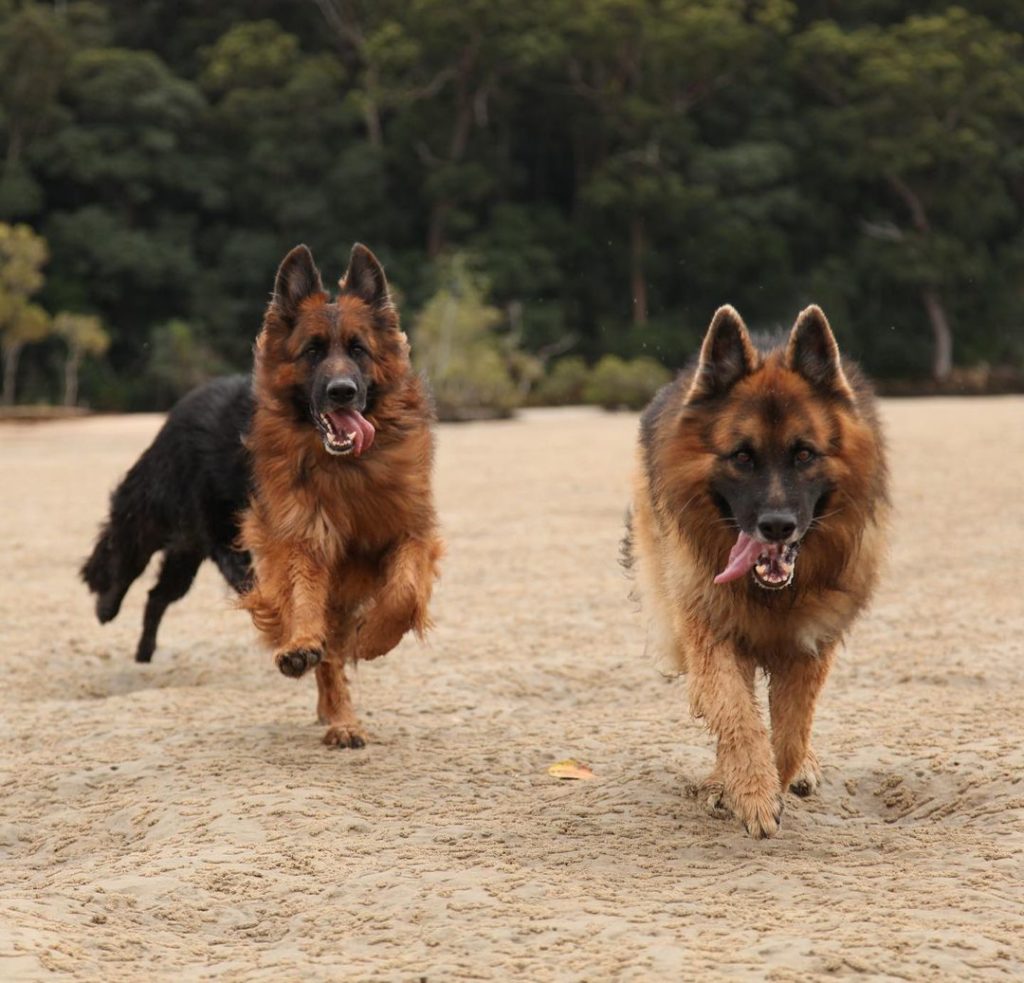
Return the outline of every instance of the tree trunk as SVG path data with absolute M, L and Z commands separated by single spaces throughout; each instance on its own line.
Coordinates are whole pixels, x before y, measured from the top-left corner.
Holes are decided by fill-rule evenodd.
M 645 235 L 643 219 L 639 215 L 634 215 L 631 221 L 631 231 L 630 243 L 632 307 L 634 327 L 643 327 L 648 321 L 647 285 L 644 271 Z
M 476 67 L 482 38 L 476 34 L 462 51 L 455 80 L 455 122 L 445 164 L 460 164 L 465 155 L 473 126 L 475 106 L 479 100 L 486 98 L 488 86 L 484 84 L 473 90 L 471 86 L 472 77 Z M 430 258 L 436 258 L 444 248 L 446 241 L 446 225 L 448 216 L 456 202 L 449 197 L 435 202 L 432 208 L 428 231 L 427 251 Z
M 76 346 L 70 346 L 65 368 L 64 407 L 72 407 L 77 404 L 78 392 L 78 375 L 82 354 L 80 349 Z
M 383 147 L 383 135 L 379 104 L 379 80 L 376 68 L 368 60 L 365 37 L 352 11 L 344 4 L 335 0 L 314 0 L 329 28 L 333 32 L 343 61 L 350 62 L 350 52 L 354 52 L 356 58 L 364 67 L 364 90 L 363 115 L 368 141 L 375 150 Z
M 18 363 L 23 344 L 19 342 L 9 342 L 3 346 L 4 363 L 2 396 L 0 396 L 0 400 L 4 406 L 10 406 L 14 404 Z
M 369 144 L 376 150 L 383 148 L 383 131 L 380 113 L 378 94 L 379 90 L 379 76 L 375 66 L 367 64 L 364 74 L 363 115 Z
M 21 127 L 13 121 L 9 123 L 8 146 L 4 168 L 4 172 L 7 176 L 11 175 L 18 165 L 21 155 L 23 143 L 23 135 Z
M 953 365 L 953 339 L 946 312 L 937 292 L 931 287 L 922 289 L 921 298 L 928 316 L 932 332 L 934 345 L 933 349 L 932 374 L 935 381 L 942 381 L 948 378 L 951 373 Z
M 451 207 L 451 203 L 445 199 L 434 203 L 431 210 L 428 232 L 427 249 L 428 257 L 434 260 L 442 251 L 445 244 L 445 227 L 446 219 Z
M 949 377 L 953 366 L 953 338 L 946 311 L 937 290 L 930 286 L 922 287 L 920 296 L 929 320 L 933 337 L 932 368 L 933 380 L 942 381 Z M 909 185 L 896 175 L 890 174 L 887 181 L 907 207 L 913 228 L 923 237 L 930 236 L 930 221 L 923 203 L 920 198 Z

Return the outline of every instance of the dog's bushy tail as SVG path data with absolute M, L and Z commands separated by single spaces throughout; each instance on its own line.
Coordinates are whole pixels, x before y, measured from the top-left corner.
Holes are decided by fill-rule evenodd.
M 96 614 L 101 625 L 116 617 L 131 581 L 122 585 L 123 578 L 120 572 L 122 565 L 111 521 L 107 521 L 101 529 L 92 553 L 85 561 L 80 569 L 80 576 L 92 593 L 96 595 Z
M 145 454 L 128 473 L 112 495 L 109 516 L 101 528 L 92 552 L 80 568 L 80 577 L 96 597 L 96 615 L 101 624 L 116 618 L 127 590 L 144 569 L 153 553 L 163 545 L 150 499 L 150 476 L 147 472 L 147 462 Z
M 112 579 L 112 563 L 113 545 L 109 521 L 103 525 L 92 552 L 82 565 L 79 572 L 81 578 L 92 593 L 99 594 L 103 593 L 110 588 Z

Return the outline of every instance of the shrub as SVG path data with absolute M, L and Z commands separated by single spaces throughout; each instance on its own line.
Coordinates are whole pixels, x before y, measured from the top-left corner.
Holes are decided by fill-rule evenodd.
M 642 409 L 659 388 L 671 379 L 671 373 L 656 361 L 648 357 L 641 357 L 628 362 L 613 355 L 606 355 L 594 367 L 583 393 L 586 402 L 599 405 L 606 409 Z
M 531 402 L 535 405 L 570 405 L 584 402 L 584 393 L 591 374 L 583 358 L 575 356 L 560 359 L 554 363 L 550 370 L 540 381 L 531 395 Z
M 147 371 L 150 395 L 155 405 L 169 407 L 188 391 L 227 370 L 226 363 L 205 343 L 191 323 L 180 320 L 172 320 L 155 328 L 152 335 L 150 356 Z
M 421 311 L 414 324 L 412 343 L 414 363 L 427 375 L 434 394 L 439 417 L 443 420 L 462 420 L 509 416 L 521 402 L 520 393 L 510 370 L 510 360 L 501 339 L 493 330 L 501 320 L 501 312 L 485 303 L 483 285 L 470 272 L 464 257 L 457 256 L 452 259 L 442 285 Z

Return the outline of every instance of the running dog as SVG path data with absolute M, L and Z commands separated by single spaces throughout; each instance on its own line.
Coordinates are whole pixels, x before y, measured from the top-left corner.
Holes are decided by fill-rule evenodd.
M 409 350 L 381 265 L 365 246 L 355 245 L 337 297 L 328 297 L 309 248 L 298 246 L 283 259 L 255 349 L 253 421 L 246 442 L 253 463 L 253 497 L 242 521 L 241 546 L 253 554 L 254 585 L 241 601 L 273 650 L 279 671 L 293 678 L 314 670 L 318 689 L 318 710 L 329 746 L 358 748 L 367 740 L 352 704 L 344 667 L 389 653 L 410 629 L 421 637 L 429 626 L 428 606 L 442 551 L 432 493 L 433 409 L 423 383 L 411 367 Z

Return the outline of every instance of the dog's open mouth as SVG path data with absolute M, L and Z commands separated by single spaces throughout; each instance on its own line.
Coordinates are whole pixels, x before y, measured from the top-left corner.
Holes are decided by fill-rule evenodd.
M 796 561 L 800 547 L 800 542 L 785 544 L 766 544 L 741 531 L 735 544 L 731 549 L 726 567 L 714 579 L 714 583 L 723 584 L 738 579 L 750 570 L 754 580 L 760 587 L 771 590 L 780 590 L 790 585 L 793 579 Z
M 374 440 L 375 430 L 373 426 L 359 411 L 351 409 L 326 412 L 318 415 L 316 421 L 322 437 L 325 449 L 332 455 L 341 456 L 353 453 L 358 457 L 371 446 Z

